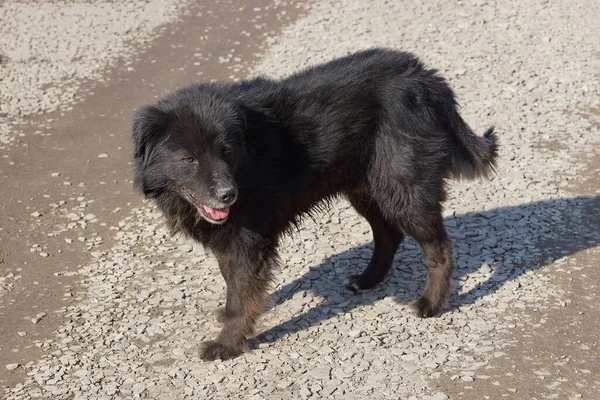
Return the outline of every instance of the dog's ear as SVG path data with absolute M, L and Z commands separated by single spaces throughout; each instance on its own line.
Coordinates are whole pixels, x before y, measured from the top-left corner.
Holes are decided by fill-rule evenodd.
M 165 132 L 168 124 L 168 115 L 158 107 L 154 106 L 144 106 L 136 111 L 133 122 L 133 129 L 134 157 L 146 159 L 147 155 L 160 136 Z

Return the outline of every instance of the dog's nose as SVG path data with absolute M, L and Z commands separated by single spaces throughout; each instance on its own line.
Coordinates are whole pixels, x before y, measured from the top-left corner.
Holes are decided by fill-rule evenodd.
M 217 197 L 222 201 L 225 203 L 230 203 L 234 201 L 235 199 L 236 194 L 236 190 L 234 187 L 230 186 L 224 186 L 222 187 L 218 187 L 217 190 Z

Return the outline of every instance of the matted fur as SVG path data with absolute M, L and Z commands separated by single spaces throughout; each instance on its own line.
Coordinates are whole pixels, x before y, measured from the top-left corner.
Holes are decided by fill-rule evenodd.
M 369 222 L 374 232 L 375 251 L 368 267 L 362 274 L 349 278 L 347 287 L 358 292 L 377 285 L 391 268 L 394 254 L 405 234 L 413 235 L 423 249 L 428 270 L 428 281 L 422 296 L 415 304 L 417 314 L 425 318 L 439 313 L 447 298 L 452 270 L 452 246 L 443 224 L 441 204 L 445 198 L 445 180 L 451 176 L 463 178 L 486 177 L 493 169 L 499 148 L 492 127 L 481 137 L 475 135 L 459 115 L 453 92 L 443 78 L 434 70 L 426 68 L 413 54 L 373 48 L 302 71 L 282 80 L 258 78 L 237 83 L 214 83 L 200 84 L 179 90 L 155 104 L 138 109 L 133 123 L 135 186 L 158 204 L 174 231 L 181 231 L 213 250 L 227 285 L 227 302 L 222 317 L 225 325 L 217 340 L 206 343 L 201 355 L 206 360 L 233 358 L 246 349 L 246 339 L 262 309 L 272 275 L 278 263 L 277 248 L 281 235 L 297 225 L 302 217 L 328 204 L 333 197 L 344 195 Z

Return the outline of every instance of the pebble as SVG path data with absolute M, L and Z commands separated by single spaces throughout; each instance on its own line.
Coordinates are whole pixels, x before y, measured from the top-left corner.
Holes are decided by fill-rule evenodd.
M 47 314 L 44 312 L 40 312 L 42 313 L 38 313 L 35 317 L 30 320 L 35 324 L 39 323 Z
M 448 400 L 449 398 L 449 396 L 444 393 L 440 392 L 437 393 L 429 397 L 428 396 L 428 400 Z
M 293 385 L 293 381 L 288 380 L 284 380 L 277 384 L 277 388 L 281 389 L 285 389 Z

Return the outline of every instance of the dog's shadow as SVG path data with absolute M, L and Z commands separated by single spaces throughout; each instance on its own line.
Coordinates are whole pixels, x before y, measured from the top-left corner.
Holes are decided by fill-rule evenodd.
M 507 283 L 532 270 L 543 268 L 559 258 L 600 245 L 600 196 L 581 196 L 567 199 L 554 199 L 460 215 L 446 219 L 446 224 L 455 245 L 454 254 L 457 267 L 454 277 L 462 289 L 453 293 L 449 301 L 449 309 L 454 310 L 493 293 Z M 400 247 L 390 274 L 376 289 L 362 294 L 353 294 L 344 288 L 343 281 L 346 275 L 360 273 L 370 258 L 373 248 L 373 242 L 366 243 L 330 257 L 319 265 L 310 268 L 306 274 L 276 290 L 271 297 L 274 307 L 306 292 L 312 293 L 324 299 L 322 303 L 307 312 L 266 330 L 254 338 L 254 344 L 276 341 L 286 335 L 301 331 L 337 315 L 346 313 L 362 305 L 372 304 L 388 296 L 394 296 L 398 303 L 405 304 L 419 297 L 424 285 L 426 270 L 419 247 L 409 237 Z

